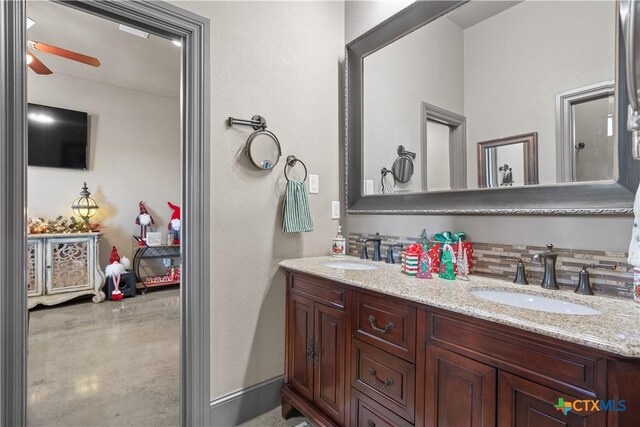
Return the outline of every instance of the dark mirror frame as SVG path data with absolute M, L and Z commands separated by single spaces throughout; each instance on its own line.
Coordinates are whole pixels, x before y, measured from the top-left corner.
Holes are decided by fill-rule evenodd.
M 345 201 L 347 214 L 407 214 L 512 215 L 629 215 L 633 213 L 633 204 L 636 190 L 640 181 L 640 163 L 632 158 L 630 133 L 626 130 L 627 100 L 624 45 L 619 23 L 619 2 L 617 6 L 616 21 L 616 83 L 615 87 L 616 109 L 617 158 L 618 162 L 617 180 L 597 183 L 567 183 L 536 186 L 444 191 L 423 193 L 363 196 L 362 171 L 363 167 L 362 144 L 362 92 L 363 58 L 468 1 L 417 1 L 347 45 L 345 55 Z

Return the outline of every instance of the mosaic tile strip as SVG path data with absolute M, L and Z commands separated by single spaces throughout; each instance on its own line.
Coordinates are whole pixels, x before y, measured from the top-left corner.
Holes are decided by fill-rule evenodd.
M 560 248 L 553 249 L 561 254 L 557 258 L 556 273 L 559 286 L 569 289 L 573 289 L 577 286 L 579 271 L 584 264 L 595 263 L 595 267 L 590 269 L 590 281 L 595 293 L 601 295 L 623 298 L 632 298 L 633 267 L 627 263 L 627 253 Z M 543 265 L 531 261 L 532 255 L 536 253 L 545 251 L 546 247 L 522 245 L 508 245 L 473 242 L 473 274 L 507 280 L 513 280 L 515 273 L 515 261 L 499 259 L 501 255 L 510 256 L 516 256 L 522 258 L 526 268 L 527 278 L 531 284 L 537 284 L 541 282 L 544 270 Z M 374 238 L 375 234 L 350 233 L 348 237 L 348 254 L 360 257 L 362 247 L 361 241 L 366 238 Z M 402 244 L 406 246 L 417 241 L 417 237 L 393 236 L 380 236 L 382 240 L 382 257 L 386 257 L 387 248 L 394 244 Z M 597 265 L 617 263 L 615 270 L 598 270 Z M 373 247 L 369 243 L 368 252 L 370 258 L 373 252 Z M 400 256 L 394 256 L 397 262 Z

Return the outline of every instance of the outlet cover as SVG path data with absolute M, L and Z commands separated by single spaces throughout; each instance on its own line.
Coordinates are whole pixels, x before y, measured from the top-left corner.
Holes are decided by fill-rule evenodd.
M 309 175 L 309 193 L 312 194 L 318 194 L 319 192 L 319 176 L 317 175 Z
M 332 209 L 331 213 L 332 219 L 340 219 L 340 202 L 338 201 L 332 201 Z

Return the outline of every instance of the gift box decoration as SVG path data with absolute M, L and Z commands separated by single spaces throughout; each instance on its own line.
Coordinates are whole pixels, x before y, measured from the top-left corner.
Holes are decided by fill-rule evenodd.
M 456 274 L 458 274 L 457 267 L 458 269 L 458 264 L 462 262 L 462 261 L 458 255 L 460 253 L 458 245 L 461 244 L 462 246 L 462 251 L 464 251 L 464 258 L 463 258 L 466 262 L 467 270 L 467 274 L 472 274 L 472 260 L 473 248 L 471 242 L 463 242 L 461 243 L 456 243 L 452 245 L 453 250 L 457 257 L 456 263 L 454 269 Z
M 412 244 L 401 254 L 402 266 L 401 268 L 403 273 L 412 276 L 416 276 L 418 270 L 420 257 L 423 251 L 422 245 L 416 244 Z
M 441 232 L 433 236 L 435 242 L 429 250 L 429 257 L 431 261 L 431 273 L 440 273 L 440 268 L 442 253 L 442 247 L 445 243 L 451 245 L 453 251 L 458 259 L 459 249 L 458 245 L 461 243 L 464 254 L 464 258 L 466 258 L 467 274 L 472 274 L 472 261 L 473 247 L 471 242 L 466 241 L 466 233 L 462 232 L 454 234 L 449 231 Z M 457 275 L 457 263 L 462 261 L 457 259 L 453 269 Z
M 413 254 L 408 254 L 404 251 L 401 256 L 402 258 L 402 272 L 407 275 L 411 276 L 415 276 L 417 274 L 419 261 L 419 255 Z
M 428 256 L 430 260 L 431 270 L 432 273 L 439 273 L 440 267 L 440 255 L 441 243 L 435 243 L 429 248 L 428 252 Z

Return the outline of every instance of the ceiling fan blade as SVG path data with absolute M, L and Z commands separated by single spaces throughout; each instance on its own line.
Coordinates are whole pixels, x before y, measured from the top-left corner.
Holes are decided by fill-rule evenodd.
M 29 40 L 28 45 L 30 48 L 62 57 L 79 62 L 96 67 L 100 67 L 100 61 L 96 58 L 75 52 L 44 43 Z
M 52 74 L 52 71 L 47 67 L 31 52 L 27 50 L 27 54 L 31 56 L 32 60 L 31 61 L 28 65 L 36 74 L 44 75 L 48 75 Z

